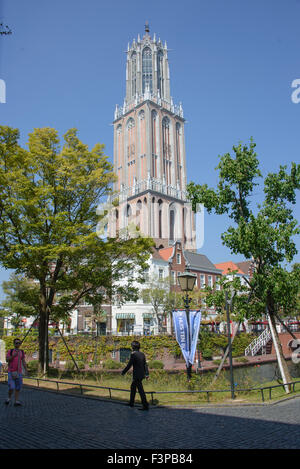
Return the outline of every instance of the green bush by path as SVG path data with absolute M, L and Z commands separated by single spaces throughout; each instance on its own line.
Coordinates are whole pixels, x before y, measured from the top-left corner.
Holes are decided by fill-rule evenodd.
M 111 358 L 111 354 L 123 348 L 130 348 L 132 340 L 138 340 L 141 345 L 141 350 L 145 353 L 148 362 L 161 361 L 166 352 L 170 357 L 182 358 L 182 354 L 175 337 L 167 335 L 155 336 L 109 336 L 91 337 L 78 335 L 64 337 L 69 349 L 77 363 L 81 362 L 92 367 L 93 365 L 97 366 L 102 362 Z M 213 355 L 221 355 L 227 345 L 227 336 L 223 334 L 218 334 L 202 331 L 199 337 L 200 338 L 198 346 L 203 355 L 203 358 L 212 358 Z M 49 348 L 52 352 L 52 361 L 70 361 L 71 358 L 65 345 L 61 337 L 49 336 Z M 251 334 L 240 333 L 235 339 L 232 345 L 233 355 L 235 357 L 244 355 L 244 350 L 255 337 Z M 26 338 L 22 346 L 28 359 L 38 352 L 38 337 L 36 331 L 31 331 Z M 22 331 L 18 331 L 12 335 L 2 337 L 6 345 L 6 350 L 13 348 L 13 341 L 15 337 L 22 338 L 26 332 Z
M 164 365 L 162 361 L 157 360 L 153 360 L 148 362 L 148 367 L 151 369 L 163 369 L 164 367 Z
M 116 361 L 112 359 L 108 359 L 103 362 L 103 368 L 108 370 L 119 369 L 123 368 L 124 367 L 121 363 Z

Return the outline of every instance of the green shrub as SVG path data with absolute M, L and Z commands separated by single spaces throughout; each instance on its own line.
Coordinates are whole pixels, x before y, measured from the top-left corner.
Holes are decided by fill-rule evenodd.
M 108 359 L 103 362 L 103 368 L 108 369 L 118 369 L 122 368 L 122 364 L 121 363 L 116 361 L 112 359 Z
M 28 362 L 27 363 L 27 369 L 29 374 L 37 373 L 39 365 L 39 361 L 37 360 L 32 360 Z
M 66 362 L 65 369 L 68 371 L 73 371 L 77 370 L 77 369 L 73 361 L 71 360 Z M 85 363 L 82 361 L 76 361 L 77 367 L 78 365 L 79 370 L 84 370 L 85 368 Z
M 205 349 L 204 351 L 203 349 L 202 356 L 204 360 L 208 360 L 212 359 L 213 351 L 209 349 Z
M 65 367 L 66 370 L 70 371 L 74 371 L 75 369 L 75 365 L 73 361 L 67 361 Z
M 151 369 L 163 369 L 164 367 L 164 365 L 162 361 L 157 360 L 153 360 L 148 362 L 148 367 Z

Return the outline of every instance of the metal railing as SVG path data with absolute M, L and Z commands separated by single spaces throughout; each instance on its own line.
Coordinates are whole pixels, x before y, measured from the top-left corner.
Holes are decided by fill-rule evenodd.
M 109 395 L 109 399 L 113 399 L 112 391 L 130 392 L 130 389 L 124 389 L 106 386 L 102 386 L 96 385 L 79 383 L 54 380 L 36 377 L 24 377 L 25 380 L 35 380 L 37 383 L 37 387 L 40 388 L 40 382 L 50 382 L 56 384 L 56 391 L 60 393 L 59 384 L 63 385 L 67 385 L 78 386 L 80 390 L 80 394 L 83 395 L 84 393 L 84 388 L 101 389 L 107 390 Z M 231 389 L 226 389 L 222 390 L 195 390 L 173 391 L 145 391 L 146 394 L 151 395 L 151 402 L 154 406 L 154 396 L 164 394 L 206 394 L 206 399 L 209 404 L 211 402 L 210 395 L 217 393 L 231 393 Z M 270 401 L 272 398 L 272 389 L 281 387 L 285 390 L 285 386 L 290 386 L 291 392 L 295 393 L 295 385 L 300 383 L 300 380 L 296 380 L 285 384 L 280 384 L 262 387 L 249 388 L 243 389 L 235 389 L 234 394 L 258 391 L 261 393 L 262 402 L 265 402 L 265 392 L 269 391 L 268 392 L 269 398 Z M 7 373 L 3 373 L 2 376 L 7 376 Z
M 271 339 L 272 338 L 270 330 L 267 327 L 262 333 L 262 334 L 258 337 L 252 342 L 250 344 L 245 350 L 245 354 L 246 356 L 251 354 L 251 356 L 252 356 L 256 355 L 258 351 L 267 345 L 267 344 Z

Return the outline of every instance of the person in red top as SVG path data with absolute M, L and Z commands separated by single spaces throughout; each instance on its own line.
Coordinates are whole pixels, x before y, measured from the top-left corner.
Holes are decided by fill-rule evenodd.
M 19 400 L 19 394 L 21 390 L 23 381 L 22 380 L 22 372 L 23 368 L 27 373 L 27 369 L 25 359 L 25 355 L 24 351 L 20 349 L 21 343 L 22 343 L 20 339 L 14 339 L 14 349 L 9 350 L 6 357 L 8 364 L 8 385 L 9 389 L 8 393 L 8 397 L 5 402 L 6 404 L 10 403 L 12 395 L 15 391 L 15 406 L 19 406 L 22 404 Z

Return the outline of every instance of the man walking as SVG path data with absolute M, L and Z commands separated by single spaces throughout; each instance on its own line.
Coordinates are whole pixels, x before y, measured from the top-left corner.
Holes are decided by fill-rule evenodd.
M 8 397 L 5 402 L 8 405 L 14 392 L 15 392 L 15 406 L 20 406 L 21 402 L 19 400 L 19 394 L 21 390 L 22 386 L 22 371 L 23 367 L 26 373 L 27 369 L 25 359 L 25 355 L 24 351 L 20 349 L 21 343 L 22 343 L 20 339 L 14 339 L 14 349 L 9 350 L 6 357 L 8 364 L 8 385 L 9 389 L 8 393 Z
M 121 374 L 125 375 L 129 369 L 133 366 L 133 380 L 131 386 L 130 399 L 129 406 L 133 408 L 136 393 L 136 389 L 138 389 L 141 399 L 143 408 L 139 409 L 140 410 L 148 411 L 149 407 L 143 387 L 142 380 L 146 377 L 148 380 L 149 374 L 148 367 L 146 361 L 144 353 L 140 352 L 140 343 L 137 341 L 133 341 L 131 345 L 132 351 L 129 361 L 127 365 L 123 370 Z

